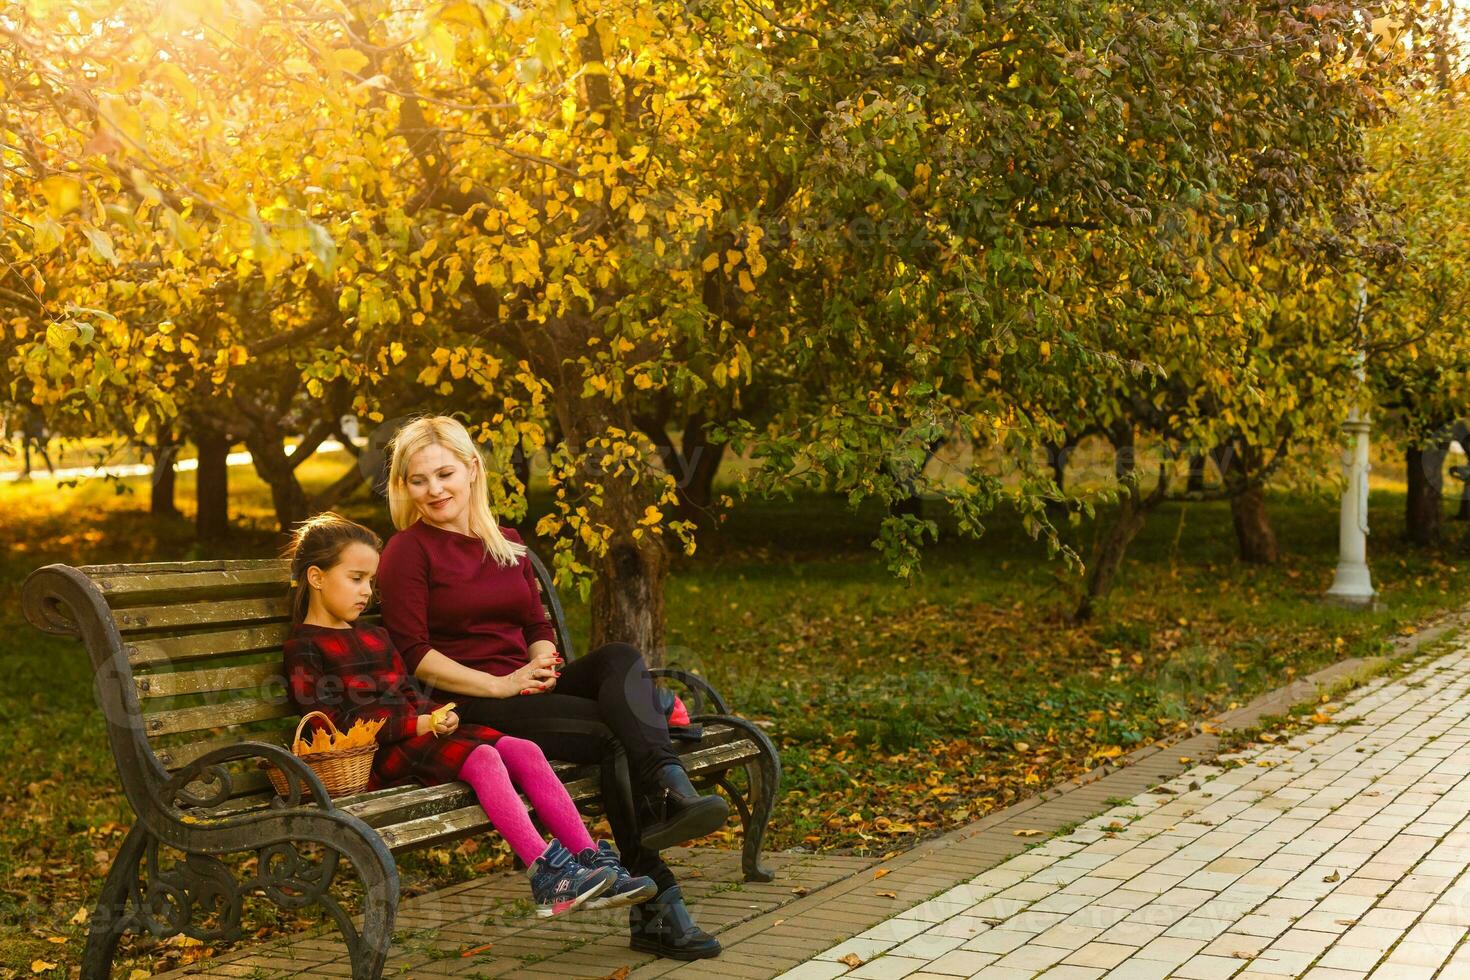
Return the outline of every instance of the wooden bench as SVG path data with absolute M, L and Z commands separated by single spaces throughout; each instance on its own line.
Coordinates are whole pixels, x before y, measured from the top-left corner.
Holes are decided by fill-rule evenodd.
M 278 559 L 84 566 L 49 565 L 32 572 L 22 587 L 25 615 L 39 630 L 82 639 L 92 659 L 98 701 L 124 793 L 137 817 L 111 867 L 90 924 L 81 977 L 107 978 L 120 936 L 145 930 L 161 939 L 181 934 L 207 943 L 240 937 L 244 896 L 261 894 L 285 909 L 321 904 L 344 933 L 355 977 L 379 977 L 389 948 L 400 889 L 394 853 L 435 845 L 492 829 L 469 788 L 463 783 L 392 788 L 328 800 L 314 773 L 287 750 L 296 715 L 285 692 L 280 651 L 288 629 L 286 564 Z M 696 785 L 722 787 L 740 815 L 744 832 L 743 870 L 747 880 L 772 880 L 758 859 L 780 780 L 780 756 L 760 728 L 730 713 L 723 699 L 705 681 L 683 670 L 654 671 L 681 694 L 701 731 L 698 740 L 674 742 Z M 601 766 L 557 766 L 573 798 L 586 810 L 632 805 L 625 760 L 620 750 Z M 361 930 L 329 890 L 340 859 L 346 857 L 364 885 Z M 533 553 L 532 562 L 564 657 L 574 656 L 560 601 L 543 564 Z M 288 774 L 287 797 L 275 796 L 258 765 L 263 758 Z M 250 877 L 238 877 L 220 856 L 253 854 L 257 859 Z

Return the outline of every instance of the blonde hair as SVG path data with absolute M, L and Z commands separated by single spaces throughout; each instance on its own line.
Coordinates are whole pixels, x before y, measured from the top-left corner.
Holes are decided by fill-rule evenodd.
M 391 459 L 387 484 L 390 513 L 395 528 L 402 531 L 422 517 L 410 496 L 407 481 L 409 460 L 421 450 L 432 445 L 441 446 L 455 456 L 471 473 L 467 505 L 469 509 L 468 524 L 471 533 L 482 540 L 487 554 L 502 566 L 513 565 L 527 550 L 524 545 L 511 542 L 504 537 L 490 508 L 483 460 L 465 426 L 455 418 L 446 416 L 427 416 L 413 419 L 397 431 L 390 444 Z

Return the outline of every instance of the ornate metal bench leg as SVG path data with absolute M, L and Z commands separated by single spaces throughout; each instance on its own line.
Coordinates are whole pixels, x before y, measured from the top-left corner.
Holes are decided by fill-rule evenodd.
M 747 720 L 733 715 L 699 715 L 694 720 L 708 724 L 724 724 L 741 730 L 759 749 L 758 755 L 742 766 L 747 774 L 748 790 L 744 803 L 725 778 L 718 781 L 731 797 L 740 813 L 744 834 L 742 863 L 745 880 L 767 882 L 774 879 L 774 872 L 759 862 L 762 844 L 777 798 L 781 774 L 780 757 L 774 745 L 759 727 Z
M 391 943 L 398 895 L 396 867 L 391 885 L 381 872 L 371 875 L 361 872 L 365 887 L 363 925 L 357 946 L 352 951 L 354 980 L 377 980 L 382 974 Z
M 321 863 L 307 861 L 291 841 L 272 845 L 260 849 L 256 882 L 270 900 L 285 910 L 319 904 L 334 918 L 347 946 L 355 980 L 379 980 L 392 942 L 392 933 L 399 897 L 399 884 L 396 864 L 378 839 L 359 835 L 357 830 L 339 827 L 319 836 L 327 849 Z M 364 887 L 362 930 L 355 928 L 351 916 L 329 892 L 340 858 L 345 856 L 361 879 Z
M 86 944 L 81 966 L 81 980 L 106 980 L 110 977 L 112 960 L 121 936 L 133 922 L 133 914 L 128 905 L 133 901 L 137 884 L 139 865 L 147 843 L 148 833 L 135 824 L 128 833 L 105 879 L 100 898 L 89 920 Z
M 774 807 L 780 778 L 779 759 L 772 751 L 769 755 L 764 750 L 759 757 L 745 766 L 749 788 L 749 817 L 744 828 L 742 864 L 746 881 L 768 882 L 774 880 L 774 872 L 759 862 L 762 844 Z

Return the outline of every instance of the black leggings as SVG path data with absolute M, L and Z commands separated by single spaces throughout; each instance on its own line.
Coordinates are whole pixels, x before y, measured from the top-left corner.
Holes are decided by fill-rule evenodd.
M 651 790 L 654 776 L 663 765 L 680 763 L 669 739 L 666 718 L 655 702 L 653 681 L 637 648 L 625 643 L 609 643 L 565 665 L 552 692 L 534 695 L 460 700 L 456 710 L 461 719 L 534 741 L 549 758 L 576 763 L 606 763 L 620 747 L 626 755 L 629 775 L 635 797 Z M 636 803 L 605 800 L 609 822 L 624 865 L 635 875 L 651 875 L 661 891 L 677 882 L 656 853 L 641 848 Z

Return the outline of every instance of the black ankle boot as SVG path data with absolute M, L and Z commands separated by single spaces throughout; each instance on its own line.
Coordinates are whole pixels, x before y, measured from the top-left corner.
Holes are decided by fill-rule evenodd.
M 630 907 L 630 948 L 659 956 L 683 960 L 693 960 L 718 956 L 722 948 L 717 939 L 700 929 L 693 921 L 684 902 L 680 888 L 676 885 L 670 887 L 647 902 Z
M 671 763 L 662 767 L 657 776 L 658 792 L 647 801 L 647 818 L 643 824 L 640 841 L 644 848 L 655 851 L 706 836 L 723 826 L 729 814 L 728 804 L 718 795 L 700 796 L 694 789 L 681 765 Z

